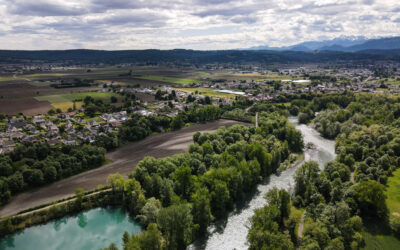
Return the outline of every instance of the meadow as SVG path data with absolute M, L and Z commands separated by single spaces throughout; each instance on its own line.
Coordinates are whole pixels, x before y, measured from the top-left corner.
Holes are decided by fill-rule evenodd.
M 201 88 L 173 88 L 173 89 L 188 93 L 193 93 L 197 91 L 198 94 L 202 95 L 206 95 L 211 97 L 226 98 L 231 98 L 237 96 L 234 94 L 222 93 L 218 92 L 214 92 L 213 89 Z
M 112 96 L 118 97 L 118 95 L 114 93 L 108 92 L 104 93 L 94 92 L 82 92 L 80 93 L 61 94 L 53 95 L 39 96 L 35 97 L 36 100 L 41 101 L 48 101 L 55 109 L 59 108 L 63 111 L 65 111 L 73 107 L 73 101 L 77 101 L 75 103 L 76 108 L 80 108 L 81 107 L 83 103 L 83 99 L 87 96 L 91 96 L 92 97 L 96 100 L 101 100 L 106 103 L 110 102 L 111 95 Z
M 182 84 L 189 84 L 197 82 L 199 82 L 199 81 L 191 79 L 179 78 L 174 77 L 170 77 L 155 75 L 141 75 L 139 76 L 135 76 L 135 78 L 141 79 L 158 81 L 171 83 Z
M 363 235 L 366 244 L 364 249 L 397 249 L 400 244 L 400 240 L 394 236 L 390 229 L 388 225 L 383 223 L 377 222 L 372 223 L 366 223 L 366 227 Z M 387 198 L 386 202 L 389 209 L 390 217 L 396 216 L 400 216 L 400 169 L 393 172 L 393 176 L 389 177 L 388 179 L 386 191 Z

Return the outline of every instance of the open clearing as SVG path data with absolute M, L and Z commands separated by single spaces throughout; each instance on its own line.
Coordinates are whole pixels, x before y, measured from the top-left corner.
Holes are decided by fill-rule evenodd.
M 65 111 L 69 108 L 73 108 L 73 101 L 75 100 L 80 100 L 75 103 L 76 107 L 76 108 L 80 108 L 82 105 L 82 101 L 86 96 L 90 96 L 97 100 L 99 99 L 106 103 L 109 103 L 110 101 L 111 96 L 119 97 L 119 95 L 111 92 L 102 93 L 96 92 L 81 92 L 83 93 L 61 94 L 55 95 L 41 96 L 35 97 L 36 100 L 41 101 L 46 101 L 50 103 L 54 108 L 59 108 L 64 111 Z
M 200 81 L 190 79 L 180 78 L 168 77 L 164 76 L 152 75 L 146 75 L 142 76 L 138 75 L 139 76 L 135 76 L 135 78 L 149 80 L 153 80 L 157 81 L 173 83 L 180 84 L 188 84 L 198 82 Z
M 249 124 L 228 120 L 220 120 L 212 122 L 193 125 L 179 130 L 150 136 L 140 141 L 128 144 L 120 148 L 113 152 L 107 154 L 107 159 L 112 160 L 113 163 L 85 172 L 37 189 L 32 191 L 23 193 L 13 198 L 6 206 L 2 207 L 0 212 L 1 216 L 9 216 L 30 208 L 68 197 L 74 194 L 76 188 L 83 188 L 86 190 L 93 190 L 100 184 L 104 185 L 109 174 L 115 173 L 119 173 L 126 177 L 130 173 L 133 171 L 137 163 L 145 156 L 151 156 L 159 158 L 185 152 L 187 151 L 188 147 L 192 142 L 192 136 L 196 131 L 207 132 L 213 131 L 222 126 L 230 126 L 236 124 L 244 124 L 249 126 Z
M 386 193 L 387 197 L 387 203 L 390 213 L 390 217 L 393 217 L 395 213 L 396 214 L 400 214 L 400 169 L 397 169 L 397 170 L 393 172 L 393 176 L 388 178 L 387 188 Z
M 398 249 L 398 246 L 400 246 L 400 240 L 394 236 L 389 227 L 385 222 L 374 222 L 372 223 L 365 223 L 365 232 L 363 232 L 363 236 L 365 240 L 366 245 L 364 249 Z M 395 216 L 400 213 L 400 169 L 398 169 L 392 173 L 394 175 L 388 178 L 386 193 L 387 197 L 388 197 L 386 201 L 389 209 L 390 217 Z
M 212 91 L 215 89 L 199 88 L 175 88 L 173 89 L 188 93 L 193 93 L 197 91 L 199 95 L 205 95 L 213 97 L 226 98 L 231 98 L 237 96 L 234 94 L 230 94 L 226 93 L 216 92 Z

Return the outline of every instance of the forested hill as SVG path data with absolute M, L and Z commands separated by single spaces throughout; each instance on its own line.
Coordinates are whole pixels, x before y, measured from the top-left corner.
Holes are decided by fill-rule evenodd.
M 372 50 L 356 52 L 316 51 L 311 52 L 289 51 L 271 51 L 267 50 L 251 51 L 231 50 L 209 51 L 201 51 L 177 49 L 175 50 L 135 50 L 115 51 L 93 50 L 77 49 L 79 50 L 60 50 L 26 51 L 0 50 L 0 63 L 19 63 L 42 62 L 48 62 L 52 63 L 59 62 L 79 64 L 94 63 L 105 63 L 109 64 L 128 63 L 142 63 L 146 64 L 169 63 L 192 63 L 196 64 L 215 63 L 236 63 L 240 64 L 247 63 L 321 63 L 328 62 L 332 63 L 337 62 L 370 62 L 382 60 L 387 60 L 400 61 L 400 50 Z

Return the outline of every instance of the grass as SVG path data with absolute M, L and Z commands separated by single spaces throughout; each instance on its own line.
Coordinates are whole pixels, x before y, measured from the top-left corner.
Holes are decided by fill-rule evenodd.
M 135 76 L 135 78 L 149 80 L 159 81 L 172 83 L 181 84 L 188 84 L 196 82 L 199 82 L 196 80 L 182 78 L 168 77 L 164 76 L 152 75 L 146 75 L 144 76 Z
M 47 87 L 51 85 L 49 84 L 53 84 L 51 82 L 47 81 L 44 82 L 40 81 L 32 81 L 28 82 L 28 84 L 36 87 Z
M 387 81 L 382 82 L 386 84 L 400 85 L 400 80 L 399 80 L 392 78 L 388 78 Z
M 382 249 L 398 249 L 400 245 L 400 240 L 393 235 L 389 227 L 386 222 L 378 221 L 374 221 L 370 222 L 364 222 L 365 227 L 362 235 L 365 242 L 365 246 L 361 249 L 371 250 Z
M 83 100 L 86 96 L 90 96 L 97 100 L 99 99 L 106 103 L 111 101 L 110 100 L 110 96 L 114 96 L 118 97 L 118 95 L 114 93 L 106 92 L 107 93 L 91 92 L 84 92 L 80 93 L 62 94 L 53 95 L 41 96 L 35 97 L 36 100 L 41 101 L 48 101 L 55 108 L 59 108 L 64 111 L 71 107 L 72 109 L 73 105 L 73 101 L 76 100 Z M 77 101 L 79 102 L 76 102 L 76 108 L 80 108 L 81 107 L 83 103 L 81 101 Z
M 390 212 L 390 217 L 394 217 L 396 213 L 400 215 L 400 169 L 398 169 L 392 173 L 394 175 L 388 178 L 386 193 L 387 197 L 388 197 L 386 201 Z
M 69 108 L 73 108 L 73 102 L 69 101 L 67 102 L 56 103 L 50 104 L 56 109 L 60 109 L 64 112 L 68 110 Z M 76 109 L 80 109 L 82 107 L 83 103 L 84 102 L 75 102 L 75 107 Z
M 296 222 L 295 232 L 297 233 L 298 232 L 298 228 L 301 220 L 302 214 L 303 214 L 305 210 L 304 208 L 299 209 L 295 208 L 297 207 L 291 206 L 291 212 L 290 217 L 292 217 Z
M 365 229 L 363 233 L 363 237 L 365 241 L 365 245 L 364 249 L 370 250 L 381 249 L 398 249 L 400 245 L 400 240 L 394 236 L 387 222 L 385 221 L 375 221 L 371 222 L 365 222 Z M 386 200 L 390 215 L 390 217 L 394 217 L 396 213 L 400 213 L 400 169 L 398 169 L 392 173 L 394 175 L 388 178 L 386 193 L 388 199 Z
M 20 80 L 17 78 L 15 78 L 11 75 L 12 76 L 8 75 L 3 75 L 5 76 L 0 76 L 0 82 L 5 81 L 9 81 Z
M 173 89 L 188 93 L 193 93 L 196 91 L 201 95 L 205 95 L 213 97 L 224 98 L 231 98 L 237 96 L 233 94 L 214 92 L 215 89 L 199 88 L 175 88 Z

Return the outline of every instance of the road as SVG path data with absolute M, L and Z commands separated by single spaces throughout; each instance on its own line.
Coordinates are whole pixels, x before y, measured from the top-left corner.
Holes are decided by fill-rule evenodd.
M 95 189 L 100 184 L 104 185 L 109 174 L 115 173 L 119 173 L 126 177 L 130 173 L 131 173 L 138 162 L 145 156 L 151 156 L 159 158 L 169 156 L 174 154 L 186 152 L 189 146 L 192 142 L 192 136 L 196 131 L 205 132 L 213 131 L 222 126 L 230 126 L 236 124 L 245 124 L 236 121 L 226 120 L 220 120 L 203 124 L 198 124 L 175 131 L 168 132 L 150 136 L 140 141 L 128 144 L 114 151 L 107 154 L 106 158 L 112 161 L 112 163 L 56 182 L 46 186 L 28 192 L 22 193 L 13 198 L 8 204 L 1 208 L 0 213 L 2 217 L 13 215 L 21 211 L 34 207 L 69 197 L 75 193 L 76 188 L 82 188 L 87 191 Z

